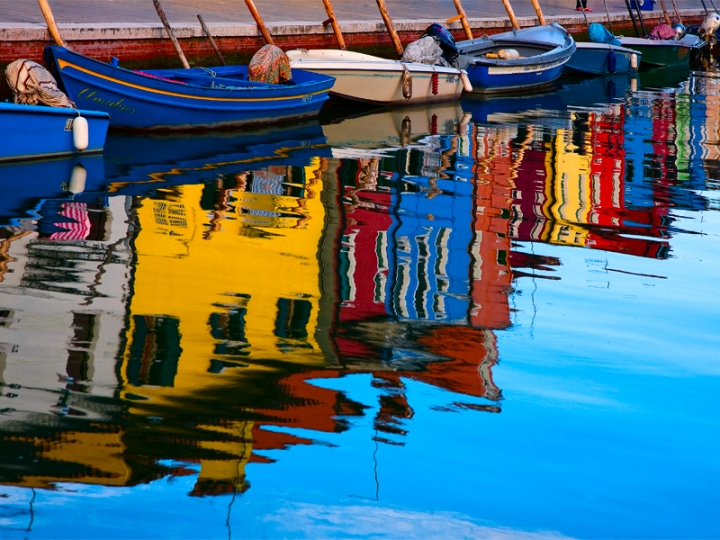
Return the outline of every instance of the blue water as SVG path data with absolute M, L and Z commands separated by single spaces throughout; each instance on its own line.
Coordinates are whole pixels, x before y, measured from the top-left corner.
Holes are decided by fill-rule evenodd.
M 32 164 L 5 169 L 4 182 L 16 181 L 1 209 L 0 376 L 4 384 L 0 405 L 0 535 L 4 538 L 720 538 L 720 423 L 720 258 L 719 133 L 720 90 L 711 76 L 693 75 L 678 81 L 652 73 L 636 85 L 627 79 L 563 82 L 555 93 L 397 111 L 329 110 L 318 122 L 254 132 L 149 139 L 113 134 L 103 159 L 86 161 L 87 184 L 74 194 L 74 215 L 60 186 L 76 163 Z M 179 279 L 178 274 L 204 257 L 203 271 Z M 198 327 L 190 324 L 205 308 L 215 313 Z M 268 278 L 265 267 L 287 262 L 288 268 Z M 318 247 L 315 254 L 292 251 L 304 241 Z M 209 294 L 225 278 L 236 288 Z M 256 319 L 254 309 L 264 302 L 269 311 Z M 32 176 L 42 188 L 22 189 Z

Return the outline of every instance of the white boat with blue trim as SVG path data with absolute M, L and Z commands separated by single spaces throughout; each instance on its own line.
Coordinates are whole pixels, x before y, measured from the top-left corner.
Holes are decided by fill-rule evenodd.
M 457 42 L 458 58 L 458 67 L 467 71 L 474 93 L 511 93 L 546 86 L 560 77 L 564 66 L 576 50 L 576 45 L 571 35 L 557 23 L 552 23 L 479 38 Z

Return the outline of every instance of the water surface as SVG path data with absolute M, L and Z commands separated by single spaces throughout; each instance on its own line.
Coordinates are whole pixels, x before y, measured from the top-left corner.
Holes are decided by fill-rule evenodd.
M 720 538 L 719 504 L 720 316 L 719 86 L 714 74 L 649 74 L 636 81 L 627 77 L 564 82 L 547 94 L 385 111 L 328 108 L 319 121 L 262 130 L 167 136 L 111 135 L 104 156 L 1 166 L 0 239 L 0 527 L 2 538 L 493 537 Z

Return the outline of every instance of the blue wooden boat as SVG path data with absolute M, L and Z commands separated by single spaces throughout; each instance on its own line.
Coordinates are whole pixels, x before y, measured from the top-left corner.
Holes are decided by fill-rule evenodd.
M 41 157 L 58 156 L 86 153 L 102 152 L 110 118 L 107 113 L 45 106 L 28 105 L 0 102 L 0 128 L 1 132 L 0 161 L 33 159 Z M 73 127 L 78 116 L 87 120 L 86 143 L 78 148 L 76 131 Z
M 622 46 L 620 40 L 611 33 L 606 27 L 599 23 L 591 23 L 588 28 L 589 42 L 582 42 L 576 43 L 576 51 L 565 65 L 564 71 L 571 74 L 594 75 L 608 75 L 628 73 L 637 73 L 642 53 L 638 51 Z
M 622 46 L 618 38 L 603 25 L 595 22 L 588 25 L 588 35 L 591 42 L 582 42 L 576 43 L 576 50 L 565 65 L 564 71 L 572 74 L 595 75 L 608 75 L 630 73 L 637 73 L 642 53 Z
M 564 67 L 564 72 L 571 74 L 594 75 L 607 75 L 637 72 L 642 58 L 642 52 L 619 45 L 607 43 L 583 42 L 577 42 L 575 51 Z
M 475 93 L 510 93 L 548 85 L 556 80 L 561 74 L 564 66 L 576 49 L 576 44 L 568 32 L 556 23 L 552 23 L 459 42 L 457 44 L 459 68 L 466 70 Z
M 110 112 L 111 126 L 154 129 L 186 129 L 269 123 L 317 115 L 334 82 L 334 78 L 299 70 L 292 70 L 292 80 L 281 84 L 271 84 L 248 81 L 247 66 L 225 66 L 212 68 L 170 69 L 135 71 L 122 68 L 116 62 L 106 63 L 95 60 L 60 46 L 51 46 L 45 48 L 45 60 L 69 97 L 80 106 Z

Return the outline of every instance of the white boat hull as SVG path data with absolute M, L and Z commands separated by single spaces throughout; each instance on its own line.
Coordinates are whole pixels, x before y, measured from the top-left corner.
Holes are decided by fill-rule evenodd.
M 454 68 L 390 60 L 355 52 L 329 49 L 309 50 L 298 49 L 287 52 L 293 69 L 300 69 L 333 77 L 337 80 L 329 93 L 333 95 L 362 102 L 387 105 L 416 104 L 447 101 L 460 99 L 464 86 L 463 71 Z M 410 95 L 407 99 L 403 92 L 403 75 L 407 69 L 411 78 Z

